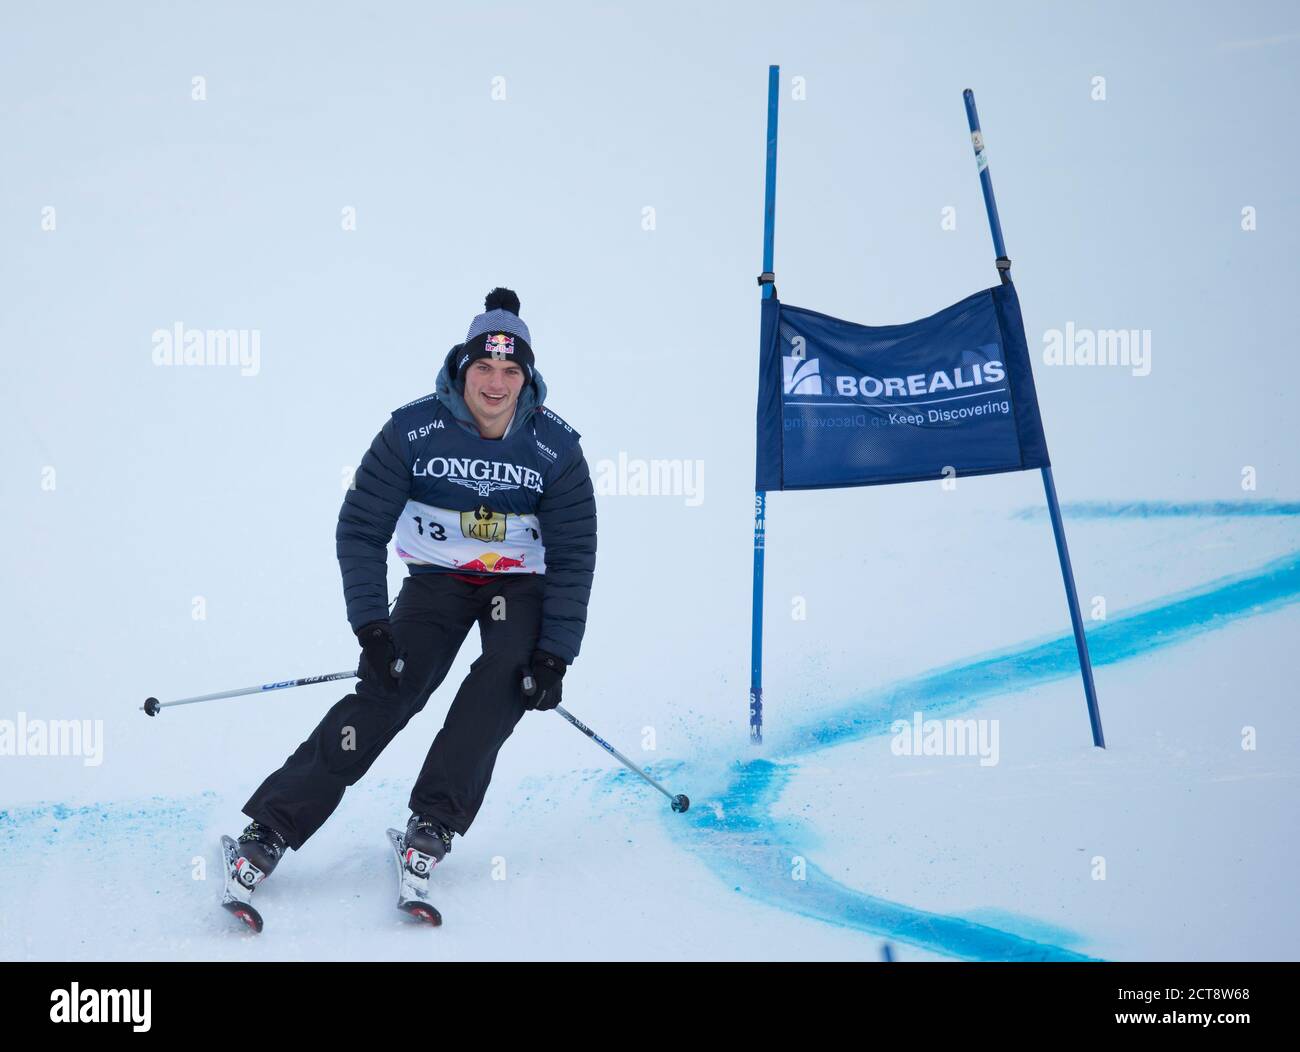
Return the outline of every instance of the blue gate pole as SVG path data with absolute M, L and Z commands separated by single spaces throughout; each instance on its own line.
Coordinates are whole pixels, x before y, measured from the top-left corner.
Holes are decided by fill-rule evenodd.
M 763 618 L 764 548 L 766 492 L 756 490 L 753 547 L 753 587 L 751 639 L 751 683 L 749 695 L 749 717 L 751 741 L 756 744 L 762 743 L 762 650 Z
M 1051 467 L 1043 467 L 1042 477 L 1066 593 L 1084 687 L 1094 745 L 1103 749 L 1105 745 L 1088 646 Z M 966 88 L 963 96 L 996 255 L 996 266 L 1003 283 L 1009 283 L 1011 262 L 1006 252 L 973 92 Z
M 766 492 L 756 489 L 754 509 L 752 629 L 751 640 L 751 682 L 749 696 L 749 720 L 751 741 L 756 744 L 762 743 L 762 643 Z M 771 298 L 775 293 L 773 274 L 778 105 L 779 97 L 779 65 L 770 65 L 768 85 L 763 258 L 763 272 L 758 278 L 763 299 Z

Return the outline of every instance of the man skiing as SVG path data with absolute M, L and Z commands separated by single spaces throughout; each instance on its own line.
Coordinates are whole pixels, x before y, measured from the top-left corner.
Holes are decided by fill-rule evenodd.
M 577 656 L 584 631 L 596 552 L 596 513 L 592 483 L 577 432 L 543 405 L 547 389 L 535 366 L 529 330 L 519 316 L 519 298 L 509 289 L 495 288 L 470 326 L 465 341 L 449 351 L 432 393 L 395 411 L 371 444 L 340 510 L 336 539 L 348 618 L 362 648 L 356 691 L 336 703 L 281 768 L 265 779 L 242 809 L 252 821 L 240 837 L 235 865 L 241 884 L 250 889 L 271 873 L 287 848 L 299 849 L 442 682 L 471 627 L 477 624 L 483 648 L 453 700 L 409 796 L 410 815 L 401 846 L 411 870 L 423 876 L 451 849 L 452 835 L 467 833 L 484 799 L 498 751 L 527 709 L 550 710 L 561 701 L 564 672 Z M 396 553 L 410 568 L 390 618 L 386 577 L 388 540 L 395 536 Z

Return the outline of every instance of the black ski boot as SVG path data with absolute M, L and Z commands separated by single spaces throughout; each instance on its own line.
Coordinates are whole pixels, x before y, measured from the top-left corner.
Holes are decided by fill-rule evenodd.
M 253 888 L 269 876 L 289 846 L 284 837 L 269 826 L 253 821 L 245 829 L 238 839 L 239 857 L 235 863 L 237 878 L 243 886 Z
M 413 813 L 408 821 L 403 840 L 405 862 L 409 871 L 417 877 L 427 877 L 435 865 L 442 860 L 451 849 L 453 833 L 435 819 Z

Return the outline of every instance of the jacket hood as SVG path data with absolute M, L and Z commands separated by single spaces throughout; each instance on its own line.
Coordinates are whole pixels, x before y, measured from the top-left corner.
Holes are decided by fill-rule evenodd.
M 456 419 L 477 433 L 477 426 L 464 398 L 461 384 L 452 382 L 449 373 L 449 363 L 460 348 L 459 344 L 450 351 L 436 378 L 435 395 L 439 402 L 446 406 Z M 541 374 L 534 367 L 532 383 L 525 383 L 520 393 L 514 415 L 505 437 L 530 418 L 535 410 L 544 404 L 548 390 Z

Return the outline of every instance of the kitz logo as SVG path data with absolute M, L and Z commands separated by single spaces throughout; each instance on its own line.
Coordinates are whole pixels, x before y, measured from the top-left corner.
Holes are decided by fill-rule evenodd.
M 151 1027 L 151 990 L 113 990 L 83 989 L 74 981 L 68 989 L 55 989 L 50 996 L 51 1001 L 50 1018 L 53 1023 L 130 1023 L 134 1032 L 148 1032 Z
M 794 394 L 805 395 L 823 395 L 819 359 L 807 359 L 800 354 L 782 357 L 784 387 L 784 393 L 788 395 Z

